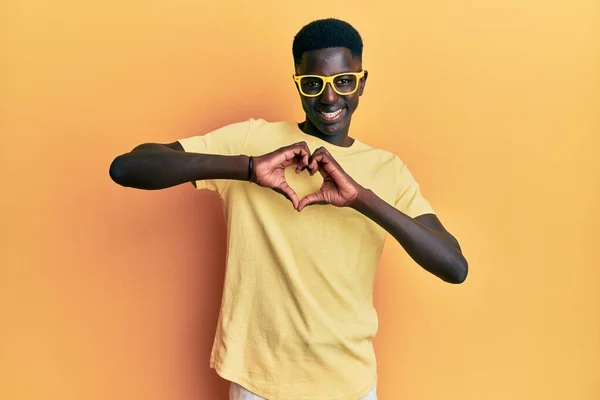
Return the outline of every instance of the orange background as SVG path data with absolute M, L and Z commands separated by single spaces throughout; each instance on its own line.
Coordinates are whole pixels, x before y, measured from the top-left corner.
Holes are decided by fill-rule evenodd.
M 393 239 L 387 242 L 375 288 L 381 328 L 375 344 L 379 359 L 381 400 L 488 399 L 600 399 L 600 271 L 598 259 L 600 120 L 600 2 L 524 0 L 381 2 L 347 1 L 339 3 L 266 1 L 30 1 L 3 1 L 0 16 L 0 170 L 2 186 L 0 301 L 0 399 L 226 399 L 227 385 L 208 368 L 208 357 L 217 318 L 223 277 L 225 230 L 217 197 L 186 185 L 165 191 L 145 192 L 119 187 L 110 181 L 107 168 L 114 157 L 145 141 L 167 142 L 251 117 L 300 120 L 302 113 L 292 80 L 291 40 L 299 27 L 313 19 L 332 15 L 352 22 L 364 36 L 368 85 L 353 126 L 354 135 L 367 143 L 396 152 L 407 162 L 448 228 L 459 238 L 470 263 L 470 276 L 463 286 L 444 284 L 412 263 Z

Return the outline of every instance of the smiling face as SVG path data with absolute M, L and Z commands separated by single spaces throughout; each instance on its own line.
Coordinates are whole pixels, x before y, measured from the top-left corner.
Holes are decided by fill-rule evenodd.
M 303 108 L 306 115 L 306 122 L 303 128 L 307 133 L 317 136 L 335 136 L 346 137 L 349 129 L 352 116 L 359 104 L 359 98 L 363 93 L 367 77 L 367 71 L 359 81 L 358 88 L 354 93 L 347 95 L 341 95 L 335 92 L 330 83 L 326 85 L 320 96 L 312 97 L 303 96 L 299 91 Z M 347 48 L 326 48 L 324 49 L 308 51 L 303 54 L 302 61 L 296 68 L 296 75 L 311 75 L 330 76 L 350 72 L 362 72 L 362 63 L 360 59 L 353 56 Z M 349 84 L 349 80 L 342 76 L 340 81 L 336 82 L 339 88 Z

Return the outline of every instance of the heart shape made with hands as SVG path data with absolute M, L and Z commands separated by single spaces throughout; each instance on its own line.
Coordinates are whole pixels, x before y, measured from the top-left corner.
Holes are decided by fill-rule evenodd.
M 315 204 L 343 207 L 347 206 L 358 198 L 360 188 L 356 182 L 344 172 L 342 168 L 329 152 L 322 146 L 309 155 L 306 143 L 297 143 L 259 157 L 254 171 L 255 181 L 259 186 L 269 187 L 291 200 L 295 209 L 300 212 L 306 207 Z M 309 163 L 305 166 L 305 162 Z
M 319 191 L 322 185 L 324 180 L 321 174 L 318 172 L 311 176 L 307 168 L 297 175 L 296 171 L 296 164 L 290 166 L 285 169 L 285 178 L 289 186 L 295 191 L 298 196 L 299 201 L 300 200 L 312 193 Z

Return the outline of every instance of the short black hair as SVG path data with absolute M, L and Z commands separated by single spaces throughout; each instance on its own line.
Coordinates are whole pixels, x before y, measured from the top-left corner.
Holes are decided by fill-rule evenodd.
M 363 46 L 363 41 L 358 31 L 351 25 L 347 22 L 333 18 L 327 18 L 314 21 L 306 25 L 298 32 L 294 38 L 292 48 L 294 62 L 297 67 L 301 63 L 303 54 L 308 51 L 324 49 L 324 48 L 341 47 L 349 49 L 354 57 L 358 58 L 362 58 Z

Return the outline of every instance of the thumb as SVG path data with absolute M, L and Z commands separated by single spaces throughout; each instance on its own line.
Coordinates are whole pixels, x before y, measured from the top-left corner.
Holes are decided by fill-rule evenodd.
M 306 196 L 300 200 L 297 209 L 300 213 L 305 207 L 312 205 L 318 204 L 325 205 L 323 204 L 328 204 L 324 197 L 322 193 L 318 192 L 317 193 L 313 193 Z
M 294 190 L 286 183 L 283 184 L 277 187 L 273 187 L 272 189 L 276 192 L 282 195 L 292 202 L 294 209 L 298 208 L 299 201 L 298 196 Z

